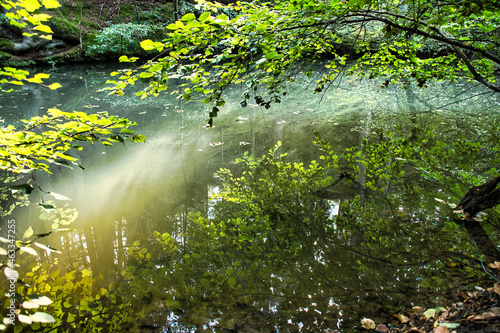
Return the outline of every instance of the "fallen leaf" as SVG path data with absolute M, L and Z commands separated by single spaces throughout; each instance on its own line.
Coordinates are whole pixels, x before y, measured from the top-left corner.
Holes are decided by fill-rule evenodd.
M 480 315 L 477 315 L 471 318 L 470 320 L 474 321 L 481 320 L 487 320 L 494 319 L 500 317 L 500 307 L 493 307 L 488 310 Z
M 493 262 L 495 263 L 489 264 L 489 267 L 498 269 L 499 271 L 500 269 L 500 262 L 498 261 Z
M 371 319 L 367 318 L 363 318 L 361 321 L 361 323 L 362 327 L 368 330 L 372 330 L 376 328 L 376 326 L 375 322 Z
M 448 333 L 450 332 L 447 327 L 443 326 L 440 326 L 436 327 L 433 331 L 433 333 Z
M 376 329 L 375 331 L 378 332 L 385 333 L 389 332 L 389 330 L 387 326 L 383 324 L 377 324 Z
M 402 323 L 407 323 L 409 320 L 409 318 L 402 314 L 393 314 L 391 315 L 395 317 Z
M 424 308 L 423 308 L 419 306 L 414 306 L 413 308 L 406 312 L 410 315 L 412 315 L 424 312 L 425 311 Z
M 422 315 L 424 318 L 425 319 L 427 319 L 435 317 L 436 315 L 437 314 L 435 309 L 429 309 L 425 311 Z
M 500 283 L 496 282 L 498 283 L 495 283 L 493 287 L 493 291 L 497 294 L 500 295 Z

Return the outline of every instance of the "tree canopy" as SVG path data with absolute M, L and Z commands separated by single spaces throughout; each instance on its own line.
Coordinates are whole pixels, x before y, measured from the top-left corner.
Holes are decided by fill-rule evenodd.
M 145 40 L 141 44 L 145 50 L 157 50 L 161 54 L 138 68 L 114 73 L 118 80 L 110 80 L 112 93 L 122 94 L 125 87 L 139 80 L 150 84 L 136 94 L 143 97 L 166 92 L 168 79 L 183 78 L 184 82 L 175 92 L 187 101 L 196 93 L 204 95 L 204 102 L 214 104 L 210 116 L 210 124 L 224 102 L 224 91 L 230 84 L 245 84 L 241 105 L 245 107 L 252 98 L 258 105 L 269 107 L 271 103 L 279 101 L 286 92 L 286 83 L 293 80 L 301 72 L 311 75 L 315 61 L 328 59 L 326 66 L 327 73 L 315 81 L 315 93 L 321 92 L 345 74 L 385 78 L 385 85 L 416 81 L 422 87 L 430 80 L 453 80 L 466 79 L 478 82 L 494 92 L 500 92 L 500 86 L 496 81 L 496 74 L 500 64 L 498 27 L 500 18 L 500 5 L 490 1 L 413 1 L 408 0 L 376 1 L 366 0 L 330 1 L 295 0 L 266 3 L 238 3 L 226 6 L 199 0 L 199 13 L 190 13 L 166 27 L 172 31 L 164 41 Z M 125 62 L 138 60 L 123 56 L 120 60 Z

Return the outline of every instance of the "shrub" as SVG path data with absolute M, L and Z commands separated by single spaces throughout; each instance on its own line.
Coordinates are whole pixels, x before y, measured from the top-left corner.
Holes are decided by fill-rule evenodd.
M 127 55 L 140 55 L 141 53 L 140 41 L 155 33 L 159 29 L 148 25 L 129 23 L 125 24 L 120 24 L 112 25 L 93 35 L 88 41 L 86 52 L 87 56 L 98 58 L 103 57 L 109 57 L 126 54 Z

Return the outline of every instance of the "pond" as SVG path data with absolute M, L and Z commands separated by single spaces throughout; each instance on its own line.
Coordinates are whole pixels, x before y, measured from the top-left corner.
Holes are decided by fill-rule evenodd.
M 500 107 L 494 96 L 468 84 L 434 84 L 426 89 L 393 87 L 383 88 L 376 82 L 347 77 L 323 94 L 312 95 L 308 78 L 298 78 L 282 101 L 268 109 L 251 104 L 245 108 L 240 107 L 240 86 L 227 91 L 230 97 L 211 128 L 206 126 L 210 107 L 199 101 L 184 102 L 169 94 L 141 100 L 131 94 L 119 97 L 100 92 L 114 67 L 112 64 L 60 67 L 51 71 L 51 80 L 64 86 L 53 93 L 40 86 L 25 86 L 1 97 L 0 115 L 6 123 L 19 125 L 19 119 L 40 115 L 53 106 L 65 111 L 106 112 L 137 121 L 135 131 L 148 137 L 145 143 L 86 146 L 83 151 L 73 153 L 83 168 L 52 168 L 53 174 L 33 175 L 43 191 L 60 194 L 32 193 L 26 206 L 16 208 L 11 216 L 4 218 L 1 228 L 5 232 L 8 219 L 16 221 L 17 237 L 51 246 L 37 249 L 38 257 L 21 252 L 16 258 L 23 284 L 16 291 L 21 295 L 45 295 L 53 302 L 42 310 L 54 316 L 56 323 L 23 325 L 21 331 L 261 332 L 326 332 L 359 330 L 361 318 L 368 317 L 379 323 L 397 320 L 393 315 L 413 306 L 434 307 L 442 305 L 441 298 L 455 293 L 457 286 L 478 283 L 488 279 L 480 265 L 477 250 L 459 224 L 453 222 L 451 208 L 471 186 L 477 185 L 498 171 L 498 140 L 496 126 Z M 52 202 L 57 208 L 46 212 L 37 205 L 41 199 Z M 491 212 L 492 229 L 499 216 Z M 61 228 L 72 230 L 39 236 Z M 20 305 L 22 314 L 36 311 Z M 35 236 L 25 233 L 31 226 Z

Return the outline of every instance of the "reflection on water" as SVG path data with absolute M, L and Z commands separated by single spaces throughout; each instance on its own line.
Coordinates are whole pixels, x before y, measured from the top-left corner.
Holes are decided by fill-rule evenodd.
M 49 244 L 63 253 L 51 269 L 65 271 L 90 269 L 95 277 L 102 273 L 104 280 L 92 286 L 97 290 L 115 280 L 127 286 L 126 290 L 118 288 L 122 303 L 144 311 L 142 330 L 256 332 L 323 331 L 354 327 L 363 316 L 386 322 L 388 314 L 419 299 L 419 291 L 431 304 L 436 291 L 444 292 L 455 283 L 446 270 L 447 259 L 441 258 L 451 249 L 440 248 L 440 255 L 429 256 L 439 250 L 433 242 L 458 241 L 439 234 L 445 224 L 442 213 L 430 210 L 421 191 L 425 178 L 410 179 L 382 187 L 383 196 L 369 189 L 370 167 L 358 162 L 358 170 L 351 170 L 346 162 L 324 174 L 335 181 L 343 170 L 358 180 L 350 183 L 346 179 L 334 186 L 324 185 L 320 195 L 306 197 L 299 173 L 292 177 L 284 166 L 269 160 L 254 170 L 254 182 L 239 181 L 242 201 L 248 195 L 249 201 L 235 206 L 209 197 L 222 191 L 220 179 L 213 174 L 221 167 L 241 172 L 243 166 L 230 163 L 247 152 L 262 156 L 279 141 L 284 142 L 279 154 L 288 152 L 288 161 L 302 161 L 307 169 L 311 160 L 319 160 L 321 152 L 313 146 L 313 130 L 317 130 L 339 155 L 348 147 L 365 145 L 363 139 L 378 131 L 383 135 L 398 130 L 411 134 L 418 131 L 463 130 L 476 131 L 481 122 L 464 124 L 466 115 L 482 113 L 487 103 L 490 118 L 498 107 L 497 102 L 485 94 L 468 101 L 462 86 L 436 87 L 427 91 L 382 90 L 373 82 L 347 82 L 321 96 L 305 95 L 300 82 L 288 99 L 268 110 L 255 106 L 240 108 L 238 98 L 228 102 L 213 128 L 205 128 L 208 107 L 198 102 L 184 103 L 168 95 L 155 99 L 139 100 L 130 96 L 109 97 L 99 92 L 112 69 L 71 67 L 55 72 L 52 77 L 65 87 L 50 95 L 36 86 L 26 86 L 18 93 L 2 96 L 2 115 L 7 123 L 16 123 L 20 104 L 25 117 L 42 114 L 47 108 L 56 106 L 63 110 L 105 111 L 127 117 L 139 123 L 137 130 L 147 136 L 148 143 L 109 147 L 89 146 L 79 156 L 86 170 L 54 170 L 54 176 L 36 175 L 42 188 L 71 198 L 68 208 L 77 208 L 78 218 L 70 225 L 76 231 L 47 239 Z M 38 233 L 49 232 L 53 223 L 33 206 L 15 211 L 15 218 Z M 439 193 L 439 184 L 430 182 L 429 193 Z M 399 160 L 391 159 L 385 163 L 392 168 Z M 224 222 L 222 226 L 210 227 L 213 221 Z M 417 175 L 407 167 L 408 177 Z

